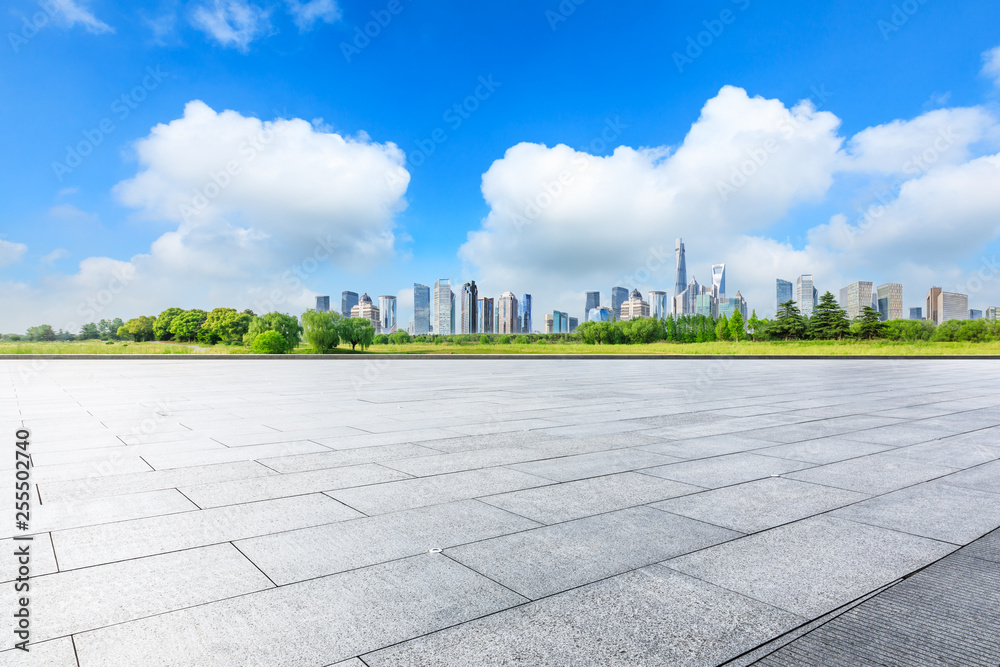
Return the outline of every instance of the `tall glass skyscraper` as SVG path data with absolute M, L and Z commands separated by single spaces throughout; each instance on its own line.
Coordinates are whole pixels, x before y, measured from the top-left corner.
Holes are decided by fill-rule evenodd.
M 508 291 L 501 294 L 497 301 L 496 311 L 497 315 L 497 325 L 496 333 L 505 334 L 510 334 L 517 333 L 518 329 L 518 305 L 516 297 Z
M 434 320 L 434 333 L 440 335 L 450 335 L 453 331 L 454 295 L 450 285 L 450 279 L 438 279 L 434 285 L 434 310 L 433 314 Z
M 344 317 L 351 317 L 351 311 L 353 307 L 359 303 L 359 296 L 357 293 L 349 291 L 342 291 L 341 314 Z
M 714 295 L 718 298 L 722 298 L 726 292 L 726 287 L 725 264 L 716 264 L 712 266 L 712 280 Z
M 430 288 L 425 285 L 415 283 L 413 289 L 414 311 L 414 335 L 430 333 Z
M 629 290 L 624 287 L 614 286 L 611 290 L 611 302 L 612 316 L 614 320 L 620 319 L 621 309 L 622 304 L 628 300 L 629 296 Z
M 789 281 L 778 279 L 776 281 L 776 311 L 781 304 L 793 299 L 793 284 Z
M 586 301 L 584 322 L 586 319 L 591 309 L 600 307 L 600 291 L 588 291 L 586 294 Z
M 532 295 L 524 293 L 518 303 L 518 314 L 520 333 L 532 333 Z
M 802 315 L 810 318 L 817 303 L 818 295 L 814 283 L 812 274 L 802 274 L 797 279 L 795 289 L 795 299 Z
M 667 317 L 671 312 L 668 308 L 668 296 L 666 292 L 662 291 L 650 291 L 648 294 L 652 317 L 663 319 Z
M 378 296 L 382 333 L 390 334 L 396 331 L 397 327 L 397 296 L 387 295 Z
M 478 317 L 477 328 L 479 333 L 494 333 L 494 298 L 480 297 L 478 300 Z
M 329 296 L 316 296 L 316 312 L 328 312 L 329 310 L 330 300 Z
M 461 291 L 461 333 L 466 334 L 476 333 L 478 330 L 478 317 L 477 313 L 478 305 L 478 290 L 474 280 L 464 284 Z
M 678 296 L 687 289 L 686 265 L 685 254 L 685 247 L 681 238 L 677 238 L 675 246 L 676 262 L 675 284 L 674 297 Z

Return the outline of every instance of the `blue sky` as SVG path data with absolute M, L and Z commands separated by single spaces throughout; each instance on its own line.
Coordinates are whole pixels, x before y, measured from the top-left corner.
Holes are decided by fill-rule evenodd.
M 612 283 L 671 291 L 674 268 L 655 259 L 685 236 L 689 275 L 708 279 L 710 263 L 727 262 L 730 291 L 739 288 L 761 315 L 773 312 L 773 280 L 812 271 L 822 292 L 858 279 L 904 283 L 904 306 L 919 305 L 931 284 L 970 292 L 973 308 L 1000 304 L 990 264 L 1000 223 L 1000 206 L 991 195 L 971 203 L 955 183 L 981 193 L 997 186 L 1000 7 L 994 1 L 801 3 L 746 0 L 704 3 L 565 1 L 509 3 L 194 0 L 117 4 L 100 0 L 13 0 L 1 18 L 0 112 L 5 150 L 0 159 L 5 206 L 0 211 L 0 275 L 9 305 L 0 316 L 0 329 L 15 332 L 42 321 L 68 328 L 99 317 L 154 314 L 167 307 L 252 307 L 301 312 L 315 294 L 399 294 L 402 325 L 412 315 L 407 289 L 415 282 L 478 280 L 481 293 L 532 292 L 538 315 L 556 308 L 582 314 L 584 290 L 600 289 L 607 299 Z M 256 127 L 279 130 L 192 222 L 175 205 L 211 179 Z M 524 224 L 523 207 L 574 164 L 593 164 L 569 181 L 553 202 Z M 763 147 L 768 158 L 727 195 L 730 175 Z M 338 250 L 312 268 L 311 257 L 321 236 L 341 240 Z M 859 212 L 880 201 L 884 206 L 871 225 L 859 222 Z M 926 152 L 934 158 L 914 169 L 909 158 Z M 74 166 L 68 147 L 89 152 Z M 374 38 L 355 40 L 367 24 Z

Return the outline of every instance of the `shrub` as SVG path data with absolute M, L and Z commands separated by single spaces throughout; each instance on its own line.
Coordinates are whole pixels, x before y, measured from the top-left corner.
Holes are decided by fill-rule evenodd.
M 282 354 L 286 352 L 287 343 L 283 337 L 276 331 L 270 330 L 259 334 L 255 337 L 251 346 L 252 353 L 257 354 Z

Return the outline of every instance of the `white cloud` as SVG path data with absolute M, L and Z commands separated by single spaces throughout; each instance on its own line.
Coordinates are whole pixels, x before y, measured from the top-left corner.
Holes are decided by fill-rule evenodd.
M 56 248 L 51 252 L 41 257 L 42 262 L 46 264 L 51 264 L 60 259 L 62 259 L 70 256 L 70 253 L 65 248 Z
M 984 53 L 983 58 L 984 64 L 982 69 L 982 73 L 990 78 L 996 86 L 1000 86 L 1000 45 Z
M 48 2 L 42 0 L 38 3 L 48 11 L 52 11 L 57 18 L 65 27 L 70 28 L 78 24 L 82 25 L 88 32 L 95 34 L 114 33 L 115 29 L 99 19 L 81 3 L 76 0 L 52 0 Z
M 0 267 L 9 265 L 20 261 L 27 250 L 26 244 L 12 242 L 0 239 Z
M 336 22 L 342 15 L 336 0 L 308 0 L 304 2 L 300 0 L 286 0 L 288 10 L 300 32 L 311 31 L 318 20 L 328 24 Z
M 213 0 L 208 4 L 204 4 L 195 8 L 191 20 L 193 25 L 224 47 L 231 47 L 246 52 L 250 43 L 259 37 L 269 33 L 272 29 L 269 17 L 270 11 L 245 0 Z
M 56 219 L 67 221 L 80 223 L 89 222 L 97 222 L 98 214 L 87 212 L 71 204 L 59 204 L 49 208 L 49 215 Z

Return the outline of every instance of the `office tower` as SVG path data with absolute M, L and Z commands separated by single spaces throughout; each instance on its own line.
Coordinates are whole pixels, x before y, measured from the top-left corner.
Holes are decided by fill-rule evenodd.
M 358 294 L 350 291 L 343 291 L 342 294 L 341 311 L 341 315 L 349 318 L 353 307 L 359 303 L 359 299 Z
M 677 238 L 675 244 L 676 265 L 675 278 L 675 286 L 674 295 L 675 299 L 683 292 L 687 289 L 686 267 L 685 254 L 685 247 L 681 238 Z M 679 312 L 675 314 L 683 314 Z
M 478 290 L 474 280 L 462 285 L 461 296 L 461 333 L 466 334 L 473 334 L 478 332 Z
M 425 285 L 414 283 L 413 291 L 414 311 L 414 335 L 426 334 L 430 332 L 431 328 L 430 288 Z
M 528 334 L 532 332 L 532 295 L 524 293 L 518 303 L 518 316 L 520 333 Z
M 477 325 L 477 333 L 493 333 L 494 311 L 494 298 L 479 297 L 477 307 L 477 314 L 478 318 Z
M 814 286 L 812 274 L 803 274 L 798 277 L 796 281 L 795 292 L 795 298 L 796 304 L 803 316 L 811 317 L 813 310 L 817 304 L 817 291 Z
M 784 303 L 790 300 L 794 300 L 793 289 L 793 284 L 789 281 L 781 279 L 776 279 L 776 312 L 781 303 Z
M 450 334 L 455 334 L 457 321 L 456 316 L 456 299 L 454 291 L 449 290 L 450 294 Z
M 622 304 L 620 312 L 620 320 L 625 321 L 650 316 L 650 307 L 648 302 L 642 300 L 641 293 L 637 290 L 633 290 L 630 295 L 628 300 Z
M 909 310 L 909 320 L 923 320 L 922 311 L 922 307 L 910 307 Z
M 983 311 L 978 309 L 969 309 L 969 319 L 974 320 L 983 319 Z
M 926 319 L 934 323 L 936 325 L 941 323 L 940 314 L 938 311 L 938 299 L 942 292 L 942 288 L 934 286 L 930 288 L 926 297 Z
M 877 307 L 882 321 L 901 319 L 903 318 L 903 311 L 902 284 L 888 283 L 877 287 Z
M 568 326 L 569 320 L 568 313 L 561 311 L 553 311 L 553 333 L 568 333 Z
M 415 333 L 415 327 L 414 320 L 410 319 L 409 325 L 407 331 L 410 335 L 414 335 Z
M 497 332 L 499 328 L 499 312 L 495 307 L 494 309 L 493 328 L 493 332 Z
M 544 333 L 549 334 L 553 334 L 554 322 L 554 317 L 550 314 L 546 314 L 544 317 Z
M 352 318 L 358 317 L 366 319 L 370 321 L 377 334 L 381 332 L 381 322 L 379 309 L 375 307 L 370 297 L 366 293 L 361 296 L 358 303 L 352 307 L 350 314 Z
M 316 312 L 328 312 L 329 310 L 330 299 L 329 296 L 316 296 Z
M 682 315 L 691 315 L 695 314 L 695 303 L 698 295 L 704 293 L 704 287 L 698 284 L 696 279 L 693 275 L 692 278 L 685 289 L 676 296 L 674 300 L 674 314 L 679 316 Z
M 726 291 L 725 278 L 725 263 L 712 265 L 712 286 L 713 294 L 716 298 L 720 298 L 724 297 Z
M 612 321 L 610 308 L 606 307 L 597 307 L 599 308 L 594 308 L 589 311 L 587 321 L 602 322 L 608 322 Z
M 574 317 L 569 317 L 568 322 L 568 329 L 569 333 L 573 333 L 577 329 L 579 322 L 578 318 Z
M 1000 313 L 1000 307 L 992 306 L 994 307 L 988 307 L 985 311 L 985 319 L 993 320 L 997 320 Z
M 506 291 L 501 294 L 497 302 L 497 316 L 498 326 L 497 333 L 504 334 L 513 334 L 518 332 L 517 320 L 518 318 L 517 300 L 513 293 Z
M 450 279 L 438 279 L 434 285 L 434 303 L 433 322 L 434 332 L 439 335 L 450 335 L 452 331 L 452 314 L 454 309 L 453 304 L 454 294 L 451 288 Z
M 650 291 L 648 293 L 651 316 L 660 319 L 664 319 L 669 316 L 671 311 L 669 310 L 667 301 L 668 297 L 667 293 L 663 291 Z
M 720 299 L 718 303 L 717 314 L 720 318 L 724 314 L 727 318 L 731 318 L 735 312 L 739 312 L 744 321 L 747 319 L 747 305 L 739 290 L 734 297 Z
M 586 298 L 585 315 L 584 320 L 586 321 L 587 314 L 594 308 L 600 307 L 600 291 L 588 291 L 586 294 Z
M 698 294 L 695 298 L 693 314 L 713 318 L 718 317 L 718 301 L 711 292 L 705 291 L 704 293 Z
M 846 312 L 846 317 L 852 321 L 861 315 L 865 307 L 871 306 L 873 299 L 873 283 L 868 281 L 858 281 L 849 285 L 841 290 L 842 301 L 841 306 Z
M 939 295 L 937 308 L 939 317 L 941 322 L 945 322 L 949 320 L 964 320 L 969 319 L 968 296 L 964 294 L 946 292 L 942 291 Z
M 388 334 L 394 333 L 397 329 L 397 296 L 387 295 L 378 296 L 382 332 Z
M 616 286 L 611 288 L 611 308 L 614 319 L 618 319 L 621 309 L 622 304 L 629 298 L 629 291 L 624 287 L 620 287 Z

